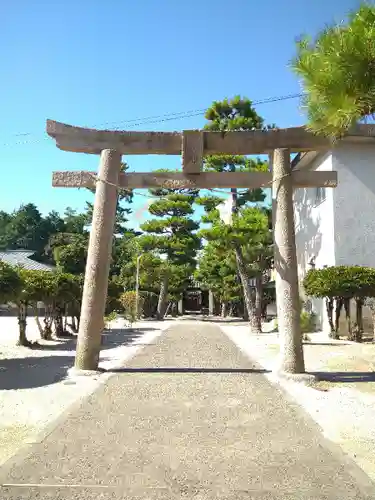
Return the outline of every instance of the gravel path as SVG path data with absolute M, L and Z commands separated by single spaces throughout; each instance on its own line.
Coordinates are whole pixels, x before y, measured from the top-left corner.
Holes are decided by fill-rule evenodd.
M 76 339 L 45 341 L 41 340 L 33 317 L 28 320 L 28 339 L 42 343 L 39 349 L 24 348 L 15 345 L 17 338 L 17 319 L 13 317 L 0 317 L 0 464 L 7 460 L 24 444 L 36 441 L 40 433 L 47 424 L 55 419 L 68 407 L 96 389 L 103 379 L 98 377 L 83 377 L 74 381 L 67 379 L 67 371 L 74 363 Z M 103 349 L 101 353 L 101 367 L 108 369 L 136 354 L 144 343 L 152 342 L 171 322 L 142 322 L 135 324 L 133 329 L 125 328 L 124 321 L 120 320 L 113 323 L 110 331 L 105 332 L 103 336 Z
M 33 446 L 28 457 L 3 472 L 1 479 L 3 486 L 3 498 L 10 500 L 61 499 L 110 500 L 193 498 L 197 500 L 225 499 L 312 500 L 371 499 L 364 491 L 375 491 L 358 467 L 346 461 L 340 451 L 323 439 L 316 424 L 295 405 L 287 401 L 283 394 L 268 382 L 259 367 L 244 357 L 218 327 L 211 324 L 183 322 L 171 327 L 155 344 L 146 347 L 120 371 L 108 380 L 42 442 Z
M 326 437 L 337 444 L 375 481 L 375 422 L 373 417 L 375 412 L 375 394 L 368 394 L 355 390 L 350 387 L 335 387 L 326 392 L 285 380 L 279 380 L 272 372 L 266 376 L 274 383 L 280 384 L 307 413 L 318 423 Z M 280 342 L 277 334 L 257 335 L 251 335 L 247 326 L 236 326 L 226 325 L 221 328 L 243 352 L 254 359 L 264 368 L 271 371 L 275 368 L 279 349 L 273 349 Z M 305 349 L 305 356 L 306 370 L 317 373 L 325 370 L 323 361 L 327 361 L 327 353 L 323 351 L 324 355 L 323 359 L 319 355 L 319 349 L 314 346 L 306 344 Z M 354 345 L 345 346 L 347 362 L 346 371 L 350 371 L 350 355 L 356 354 L 362 346 Z M 314 341 L 323 343 L 327 341 L 326 337 L 318 334 L 311 334 Z M 332 357 L 338 357 L 334 346 L 322 347 L 320 349 L 330 349 Z

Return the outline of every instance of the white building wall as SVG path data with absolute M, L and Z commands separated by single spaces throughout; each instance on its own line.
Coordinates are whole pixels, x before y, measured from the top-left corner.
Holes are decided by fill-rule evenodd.
M 375 267 L 375 144 L 349 142 L 351 143 L 341 143 L 329 154 L 324 157 L 318 157 L 308 168 L 314 170 L 335 170 L 338 174 L 338 187 L 331 189 L 326 189 L 324 201 L 318 201 L 316 189 L 299 189 L 295 191 L 295 223 L 298 269 L 300 284 L 309 267 L 308 262 L 314 255 L 316 268 L 333 265 L 359 265 Z M 314 310 L 317 314 L 321 326 L 325 331 L 329 331 L 329 327 L 323 301 L 316 299 L 311 301 Z
M 353 143 L 348 144 L 342 143 L 333 151 L 333 169 L 338 171 L 338 186 L 333 191 L 335 242 L 335 255 L 336 265 L 358 265 L 375 267 L 375 144 Z
M 302 297 L 306 298 L 303 291 L 302 282 L 305 275 L 310 268 L 309 263 L 312 258 L 315 258 L 315 264 L 316 268 L 321 268 L 327 266 L 335 265 L 334 230 L 333 189 L 329 188 L 319 190 L 316 188 L 301 188 L 294 191 L 294 199 L 295 225 L 298 271 L 301 294 Z M 310 299 L 312 303 L 312 307 L 317 316 L 318 326 L 323 329 L 329 331 L 329 327 L 323 299 Z M 320 155 L 308 168 L 312 170 L 324 170 L 328 171 L 332 170 L 332 155 L 329 153 L 322 157 Z

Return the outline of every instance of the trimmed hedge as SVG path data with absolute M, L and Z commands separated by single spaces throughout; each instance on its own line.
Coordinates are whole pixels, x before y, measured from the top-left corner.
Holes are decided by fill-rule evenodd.
M 349 339 L 357 341 L 362 341 L 363 325 L 363 316 L 362 311 L 365 299 L 371 297 L 375 297 L 375 269 L 361 266 L 333 266 L 320 269 L 313 269 L 309 271 L 304 279 L 303 284 L 305 291 L 308 296 L 325 298 L 327 314 L 331 330 L 331 337 L 335 338 L 339 338 L 339 322 L 342 309 L 344 308 L 347 324 L 347 332 Z M 355 299 L 356 309 L 356 319 L 353 325 L 351 322 L 350 305 L 352 299 Z
M 303 285 L 307 295 L 315 297 L 340 297 L 344 299 L 350 299 L 356 297 L 371 297 L 375 296 L 375 269 L 373 268 L 358 266 L 334 266 L 321 269 L 316 269 L 310 270 L 304 278 Z

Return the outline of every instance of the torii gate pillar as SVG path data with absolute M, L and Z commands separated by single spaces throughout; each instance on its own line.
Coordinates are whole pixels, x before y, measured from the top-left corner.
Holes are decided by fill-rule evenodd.
M 75 370 L 97 370 L 99 359 L 104 316 L 107 296 L 108 282 L 117 200 L 117 188 L 121 164 L 121 154 L 114 150 L 105 149 L 101 153 L 99 172 L 96 184 L 92 226 L 90 235 L 81 310 L 81 316 L 79 329 L 75 362 Z
M 274 259 L 277 315 L 280 338 L 280 361 L 277 371 L 284 373 L 297 373 L 301 374 L 305 372 L 303 349 L 303 342 L 300 324 L 300 312 L 297 259 L 296 253 L 295 238 L 293 195 L 293 183 L 289 149 L 276 149 L 270 156 L 270 163 L 272 167 L 273 182 L 272 187 L 272 201 L 274 244 Z

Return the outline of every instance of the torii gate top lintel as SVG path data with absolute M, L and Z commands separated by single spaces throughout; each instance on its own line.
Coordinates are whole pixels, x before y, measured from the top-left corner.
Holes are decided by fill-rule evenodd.
M 291 153 L 329 149 L 333 143 L 326 137 L 313 134 L 304 127 L 295 127 L 280 129 L 244 131 L 234 131 L 218 132 L 202 130 L 188 130 L 181 132 L 157 132 L 100 130 L 70 125 L 48 119 L 46 127 L 47 134 L 56 140 L 57 146 L 64 151 L 100 154 L 103 149 L 115 149 L 122 154 L 133 155 L 151 154 L 178 155 L 182 153 L 184 141 L 189 136 L 194 138 L 194 143 L 201 143 L 202 155 L 221 154 L 237 154 L 241 155 L 266 154 L 275 149 L 289 149 Z M 375 138 L 375 125 L 360 124 L 349 130 L 344 139 Z
M 54 138 L 59 148 L 66 151 L 93 154 L 100 154 L 103 149 L 115 149 L 122 154 L 135 155 L 149 154 L 180 155 L 183 151 L 183 141 L 188 137 L 194 137 L 194 142 L 201 142 L 203 155 L 224 154 L 237 154 L 241 155 L 260 154 L 266 154 L 275 149 L 288 149 L 292 152 L 296 152 L 328 149 L 331 144 L 328 138 L 315 135 L 303 127 L 295 127 L 283 129 L 217 132 L 202 130 L 189 130 L 181 132 L 157 132 L 100 130 L 73 126 L 50 120 L 47 120 L 46 133 Z

